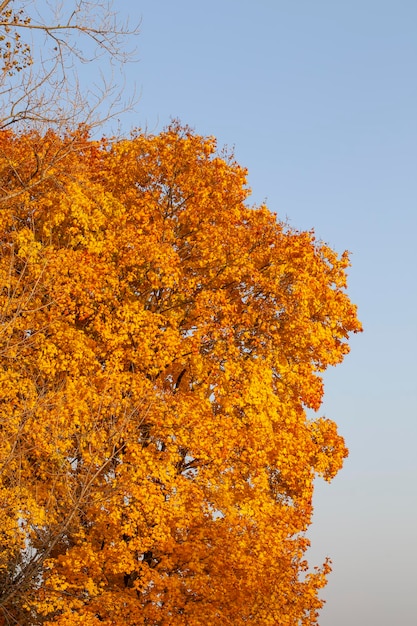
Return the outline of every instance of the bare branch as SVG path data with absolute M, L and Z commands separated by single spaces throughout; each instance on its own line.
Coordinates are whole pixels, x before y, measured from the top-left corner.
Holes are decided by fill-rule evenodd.
M 4 0 L 0 5 L 0 16 L 3 11 L 4 11 L 8 4 L 9 5 L 11 1 L 12 0 Z
M 13 125 L 22 128 L 28 125 L 39 130 L 53 127 L 59 131 L 74 128 L 81 123 L 97 126 L 131 108 L 135 101 L 135 89 L 127 88 L 123 79 L 125 63 L 136 60 L 135 45 L 129 50 L 126 46 L 126 42 L 134 43 L 140 27 L 129 28 L 128 24 L 122 23 L 113 9 L 113 2 L 92 2 L 80 0 L 53 5 L 44 4 L 41 15 L 36 2 L 21 3 L 22 7 L 14 9 L 15 2 L 4 0 L 0 5 L 0 129 Z M 91 70 L 87 78 L 83 67 L 86 63 L 94 65 L 94 75 L 100 78 L 91 85 Z

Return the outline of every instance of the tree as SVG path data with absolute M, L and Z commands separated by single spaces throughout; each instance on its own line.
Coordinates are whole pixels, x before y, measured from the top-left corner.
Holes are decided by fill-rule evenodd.
M 310 572 L 305 557 L 315 475 L 331 480 L 348 452 L 334 422 L 324 418 L 308 419 L 305 408 L 319 409 L 323 392 L 321 371 L 340 362 L 348 351 L 347 335 L 361 330 L 354 307 L 345 292 L 348 254 L 338 255 L 308 232 L 296 232 L 278 221 L 265 206 L 247 207 L 246 173 L 230 155 L 218 156 L 214 141 L 174 124 L 157 137 L 136 133 L 130 140 L 96 142 L 82 136 L 83 151 L 65 150 L 65 136 L 1 132 L 0 170 L 4 199 L 1 212 L 0 301 L 0 501 L 1 505 L 0 604 L 3 623 L 110 625 L 167 624 L 316 624 L 329 563 Z M 52 145 L 61 149 L 62 159 L 27 192 L 20 183 L 33 170 L 35 153 L 46 154 Z
M 125 85 L 119 86 L 125 63 L 134 59 L 134 52 L 126 49 L 125 40 L 134 38 L 138 33 L 138 27 L 131 28 L 122 22 L 112 8 L 112 2 L 102 1 L 74 0 L 70 2 L 40 3 L 33 0 L 17 3 L 13 0 L 0 0 L 0 129 L 12 125 L 22 128 L 54 128 L 60 132 L 75 128 L 80 124 L 99 125 L 132 105 L 134 95 Z M 91 81 L 91 67 L 88 81 L 80 79 L 83 64 L 92 64 L 94 75 L 100 79 Z

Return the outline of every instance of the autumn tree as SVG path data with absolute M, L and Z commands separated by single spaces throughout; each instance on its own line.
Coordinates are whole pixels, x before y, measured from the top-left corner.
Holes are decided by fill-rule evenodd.
M 333 420 L 307 417 L 306 409 L 319 410 L 323 392 L 321 372 L 344 359 L 349 334 L 360 330 L 355 308 L 345 292 L 348 255 L 338 255 L 309 232 L 297 232 L 280 223 L 266 206 L 249 207 L 245 171 L 230 156 L 219 156 L 214 141 L 174 124 L 157 137 L 137 133 L 128 140 L 98 143 L 83 136 L 83 151 L 66 150 L 66 138 L 52 134 L 0 132 L 0 178 L 2 182 L 0 281 L 0 605 L 3 624 L 163 625 L 253 624 L 291 626 L 316 624 L 329 565 L 310 570 L 305 558 L 315 475 L 330 480 L 341 467 L 347 450 Z M 36 167 L 35 154 L 46 155 L 51 145 L 60 147 L 62 158 L 27 191 L 21 184 Z

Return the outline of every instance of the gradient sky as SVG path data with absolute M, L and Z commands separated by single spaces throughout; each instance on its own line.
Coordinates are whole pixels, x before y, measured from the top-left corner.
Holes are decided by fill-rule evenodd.
M 337 421 L 351 451 L 344 468 L 331 485 L 317 481 L 314 522 L 309 534 L 313 543 L 309 556 L 312 565 L 321 563 L 327 554 L 333 559 L 333 572 L 324 595 L 327 602 L 320 619 L 321 626 L 417 626 L 417 391 L 417 311 L 417 182 L 417 2 L 413 0 L 210 0 L 117 0 L 114 7 L 134 23 L 141 20 L 141 31 L 137 39 L 139 62 L 127 68 L 128 85 L 136 83 L 141 96 L 135 111 L 120 118 L 124 132 L 135 126 L 158 132 L 174 117 L 193 127 L 199 133 L 217 136 L 219 146 L 234 147 L 238 162 L 248 168 L 253 202 L 267 201 L 269 208 L 297 229 L 315 229 L 317 236 L 339 251 L 352 251 L 349 292 L 357 307 L 366 332 L 352 339 L 351 352 L 344 364 L 326 374 L 326 395 L 322 413 Z

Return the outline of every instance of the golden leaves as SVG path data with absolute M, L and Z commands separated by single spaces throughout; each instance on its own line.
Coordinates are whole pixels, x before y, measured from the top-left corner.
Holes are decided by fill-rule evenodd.
M 3 559 L 8 573 L 3 582 L 11 599 L 21 593 L 30 615 L 48 616 L 48 623 L 206 624 L 212 621 L 227 623 L 314 623 L 327 568 L 306 576 L 304 533 L 311 519 L 314 474 L 331 479 L 341 466 L 347 451 L 334 423 L 326 419 L 307 420 L 305 407 L 319 409 L 323 393 L 321 371 L 343 359 L 349 334 L 360 330 L 355 309 L 344 292 L 347 255 L 339 256 L 308 233 L 292 231 L 276 221 L 266 207 L 247 208 L 246 172 L 231 159 L 216 156 L 215 143 L 175 124 L 157 137 L 138 134 L 129 140 L 100 145 L 82 138 L 84 149 L 77 154 L 64 151 L 52 174 L 14 204 L 10 199 L 21 184 L 16 176 L 9 180 L 2 222 L 0 273 L 2 284 L 0 425 L 3 466 L 0 482 L 4 527 L 10 546 Z M 39 136 L 18 137 L 2 134 L 5 153 L 26 154 Z M 18 611 L 12 600 L 0 600 L 5 611 Z M 54 137 L 54 155 L 65 140 Z

